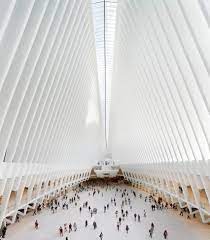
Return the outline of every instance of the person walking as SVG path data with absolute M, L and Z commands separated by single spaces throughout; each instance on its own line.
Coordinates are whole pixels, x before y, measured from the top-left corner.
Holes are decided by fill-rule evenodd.
M 103 233 L 101 232 L 99 236 L 101 240 L 103 239 Z
M 75 233 L 77 230 L 77 226 L 76 222 L 74 222 L 73 226 L 74 228 Z
M 168 234 L 167 230 L 164 230 L 163 237 L 164 235 L 164 239 L 167 239 L 168 235 Z
M 88 225 L 88 221 L 86 219 L 85 223 L 85 227 L 89 226 Z
M 128 235 L 129 228 L 127 224 L 126 227 L 126 232 Z
M 67 223 L 65 223 L 64 226 L 64 232 L 67 232 Z
M 154 228 L 150 228 L 149 231 L 149 235 L 151 239 L 153 235 Z
M 37 219 L 35 222 L 35 229 L 37 230 L 39 226 Z
M 69 234 L 72 230 L 72 224 L 70 222 L 69 227 Z
M 126 213 L 125 211 L 126 214 L 126 218 L 128 215 L 128 211 L 126 209 Z
M 60 237 L 63 237 L 63 229 L 60 225 L 59 231 Z
M 117 223 L 117 228 L 118 232 L 120 228 L 120 224 L 118 223 Z
M 94 231 L 97 227 L 97 225 L 95 221 L 93 223 Z

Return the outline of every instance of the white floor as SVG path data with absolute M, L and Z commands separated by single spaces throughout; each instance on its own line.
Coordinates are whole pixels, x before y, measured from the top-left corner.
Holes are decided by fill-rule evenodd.
M 187 220 L 186 217 L 182 217 L 178 216 L 178 213 L 172 210 L 167 210 L 151 212 L 150 203 L 145 203 L 143 199 L 135 198 L 130 194 L 133 209 L 129 211 L 129 217 L 122 223 L 120 231 L 119 233 L 116 227 L 117 221 L 115 214 L 116 208 L 120 213 L 121 194 L 117 194 L 116 198 L 117 202 L 117 207 L 111 205 L 110 200 L 114 197 L 115 193 L 114 189 L 107 191 L 103 188 L 103 196 L 96 194 L 95 197 L 88 196 L 88 192 L 84 192 L 80 193 L 80 200 L 77 207 L 71 205 L 68 211 L 60 209 L 57 213 L 53 214 L 48 210 L 43 210 L 43 212 L 36 216 L 26 216 L 22 218 L 20 222 L 10 226 L 8 229 L 6 239 L 11 240 L 47 240 L 64 239 L 67 235 L 72 240 L 81 240 L 86 239 L 90 240 L 99 239 L 99 235 L 102 230 L 104 236 L 103 240 L 136 240 L 138 239 L 145 240 L 149 239 L 148 232 L 151 222 L 154 222 L 155 227 L 153 239 L 158 240 L 163 239 L 163 232 L 166 228 L 169 234 L 168 239 L 171 240 L 210 240 L 210 226 L 198 222 L 193 220 Z M 93 230 L 92 224 L 85 228 L 84 223 L 87 218 L 89 223 L 93 221 L 90 216 L 88 209 L 83 209 L 81 215 L 79 212 L 79 206 L 83 204 L 87 200 L 91 207 L 96 207 L 99 213 L 93 216 L 98 226 L 97 230 Z M 63 238 L 60 237 L 58 231 L 59 227 L 66 223 L 71 223 L 76 222 L 78 228 L 77 232 L 73 232 L 69 234 L 65 234 Z M 133 215 L 135 212 L 141 215 L 141 223 L 135 222 Z M 110 203 L 110 209 L 105 213 L 103 212 L 103 208 L 107 203 Z M 37 218 L 40 226 L 38 230 L 34 230 L 34 223 Z M 129 233 L 127 235 L 124 228 L 127 223 L 130 229 Z M 145 208 L 147 212 L 147 217 L 143 218 L 143 211 Z M 129 208 L 127 205 L 123 209 Z

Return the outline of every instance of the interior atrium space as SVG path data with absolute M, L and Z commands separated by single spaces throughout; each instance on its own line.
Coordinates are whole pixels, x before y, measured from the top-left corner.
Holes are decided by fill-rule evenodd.
M 17 240 L 138 240 L 161 239 L 178 240 L 210 240 L 210 0 L 0 0 L 0 239 Z

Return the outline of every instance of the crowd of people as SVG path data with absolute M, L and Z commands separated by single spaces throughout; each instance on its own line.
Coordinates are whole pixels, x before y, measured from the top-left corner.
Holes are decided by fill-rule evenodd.
M 48 207 L 53 214 L 57 213 L 58 209 L 68 210 L 70 206 L 74 206 L 79 211 L 80 216 L 84 212 L 88 213 L 88 218 L 84 220 L 84 225 L 83 226 L 75 221 L 67 223 L 61 224 L 58 228 L 58 234 L 68 240 L 71 238 L 71 233 L 75 232 L 79 229 L 91 227 L 94 230 L 100 228 L 99 240 L 102 240 L 106 234 L 104 227 L 99 225 L 95 219 L 94 215 L 101 214 L 106 214 L 110 209 L 114 216 L 116 220 L 116 231 L 120 232 L 124 231 L 127 235 L 132 229 L 132 222 L 127 220 L 131 218 L 135 222 L 141 224 L 142 219 L 147 217 L 147 212 L 144 208 L 142 214 L 136 212 L 133 206 L 133 202 L 138 198 L 145 202 L 148 202 L 151 206 L 152 211 L 166 209 L 168 206 L 156 201 L 152 196 L 144 196 L 131 188 L 128 188 L 124 186 L 119 186 L 112 184 L 103 183 L 100 181 L 98 182 L 90 182 L 79 187 L 74 189 L 74 195 L 69 196 L 67 192 L 60 198 L 51 200 Z M 90 199 L 91 196 L 94 200 L 96 196 L 103 199 L 104 195 L 107 193 L 111 196 L 103 207 L 103 209 L 97 209 L 98 205 L 94 206 L 88 201 L 81 202 L 80 194 L 85 191 L 86 191 Z M 152 238 L 155 231 L 155 226 L 153 222 L 151 222 L 151 226 L 148 230 L 148 236 Z M 163 228 L 163 239 L 168 239 L 168 230 Z M 39 224 L 37 220 L 35 222 L 35 229 L 39 230 Z
M 60 223 L 56 231 L 54 230 L 55 235 L 59 236 L 65 240 L 74 239 L 73 232 L 85 233 L 85 229 L 93 230 L 97 239 L 108 239 L 106 225 L 101 222 L 100 217 L 111 216 L 114 229 L 118 235 L 118 232 L 130 237 L 130 232 L 138 231 L 138 226 L 144 227 L 146 230 L 148 238 L 153 238 L 166 239 L 170 238 L 169 230 L 160 226 L 158 219 L 154 218 L 154 211 L 164 211 L 168 209 L 172 209 L 176 211 L 182 216 L 186 216 L 187 219 L 196 218 L 195 214 L 190 213 L 188 208 L 183 208 L 179 211 L 178 203 L 168 203 L 163 201 L 159 196 L 158 200 L 155 195 L 151 195 L 128 186 L 122 182 L 122 184 L 110 182 L 106 182 L 102 180 L 93 180 L 79 185 L 76 187 L 67 189 L 66 187 L 56 195 L 42 202 L 37 204 L 33 212 L 34 220 L 34 228 L 38 231 L 42 227 L 42 223 L 37 215 L 39 215 L 44 209 L 54 214 L 74 209 L 74 211 L 78 211 L 77 217 L 70 214 L 69 221 L 64 223 Z M 1 228 L 1 237 L 5 238 L 7 230 L 7 226 L 6 225 Z M 21 221 L 18 214 L 16 217 L 16 222 Z M 141 200 L 141 208 L 137 207 Z M 87 197 L 84 201 L 84 193 Z

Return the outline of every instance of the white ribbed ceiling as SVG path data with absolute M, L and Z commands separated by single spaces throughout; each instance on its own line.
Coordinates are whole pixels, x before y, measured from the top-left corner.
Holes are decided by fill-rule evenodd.
M 210 159 L 210 34 L 210 7 L 208 0 L 135 0 L 105 1 L 95 0 L 2 0 L 0 5 L 0 157 L 2 162 L 15 163 L 62 164 L 66 167 L 92 166 L 103 157 L 105 150 L 105 134 L 104 125 L 106 125 L 106 134 L 109 139 L 108 150 L 112 153 L 113 159 L 125 163 L 130 163 L 205 160 Z M 105 77 L 105 64 L 106 66 L 106 82 Z
M 0 6 L 0 112 L 0 155 L 1 161 L 9 162 L 62 164 L 68 168 L 91 166 L 100 158 L 103 150 L 104 142 L 99 103 L 97 67 L 96 61 L 94 31 L 92 20 L 91 6 L 89 0 L 15 0 L 1 1 Z
M 138 163 L 177 162 L 210 159 L 210 56 L 209 1 L 203 0 L 157 0 L 135 0 L 131 1 L 121 0 L 118 5 L 115 47 L 114 74 L 112 85 L 112 98 L 110 124 L 110 146 L 113 158 L 125 163 Z

